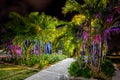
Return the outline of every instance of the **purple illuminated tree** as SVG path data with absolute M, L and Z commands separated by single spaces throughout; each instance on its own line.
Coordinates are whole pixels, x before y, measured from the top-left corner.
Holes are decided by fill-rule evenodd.
M 107 27 L 110 26 L 111 22 L 115 22 L 113 20 L 114 16 L 111 14 L 109 14 L 112 9 L 117 5 L 118 5 L 118 0 L 114 1 L 116 0 L 103 0 L 105 1 L 101 0 L 82 0 L 83 2 L 83 4 L 81 4 L 79 0 L 67 0 L 65 7 L 63 7 L 63 12 L 65 15 L 70 12 L 74 11 L 80 13 L 78 14 L 82 14 L 86 16 L 85 23 L 87 23 L 87 25 L 83 24 L 82 27 L 83 31 L 81 31 L 83 40 L 81 44 L 82 51 L 85 55 L 87 52 L 85 51 L 89 51 L 88 58 L 89 61 L 92 66 L 92 67 L 96 68 L 96 72 L 99 73 L 100 69 L 101 63 L 103 60 L 103 51 L 104 37 L 108 36 L 108 38 L 111 38 L 107 35 L 110 35 L 110 31 L 105 29 L 109 28 Z M 114 11 L 119 13 L 120 11 L 119 7 L 118 9 L 117 7 Z M 87 26 L 87 30 L 83 28 L 85 27 L 83 26 Z M 114 31 L 119 32 L 119 31 L 114 29 Z M 105 35 L 104 33 L 105 30 Z

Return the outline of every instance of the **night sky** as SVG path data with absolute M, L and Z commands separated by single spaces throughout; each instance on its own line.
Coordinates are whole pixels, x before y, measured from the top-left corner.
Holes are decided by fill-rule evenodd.
M 63 17 L 65 16 L 61 13 L 62 9 L 62 8 L 65 4 L 66 0 L 0 0 L 0 24 L 2 24 L 8 21 L 8 17 L 9 13 L 10 12 L 14 11 L 20 13 L 22 15 L 26 15 L 30 13 L 31 12 L 37 11 L 42 12 L 44 12 L 49 15 L 54 16 L 55 16 L 60 19 L 65 20 L 70 20 L 71 16 Z
M 24 16 L 28 15 L 30 12 L 34 12 L 36 11 L 41 12 L 45 12 L 45 14 L 49 15 L 54 16 L 61 20 L 65 20 L 70 21 L 72 17 L 76 14 L 78 13 L 76 12 L 69 13 L 65 15 L 62 14 L 62 7 L 64 7 L 66 0 L 0 0 L 0 26 L 8 21 L 9 21 L 8 16 L 10 12 L 16 12 Z M 84 1 L 82 0 L 76 0 L 78 3 L 83 4 L 84 4 Z

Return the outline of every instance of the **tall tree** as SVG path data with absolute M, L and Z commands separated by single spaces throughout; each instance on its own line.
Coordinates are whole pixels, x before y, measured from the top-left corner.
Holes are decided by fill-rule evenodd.
M 89 53 L 91 53 L 87 56 L 91 57 L 91 63 L 94 64 L 94 63 L 97 64 L 97 66 L 95 65 L 93 66 L 98 68 L 97 71 L 98 73 L 100 70 L 100 65 L 102 60 L 103 52 L 102 54 L 103 44 L 104 38 L 103 34 L 105 29 L 106 29 L 106 24 L 105 26 L 106 22 L 107 16 L 112 8 L 113 9 L 114 5 L 115 6 L 118 1 L 118 0 L 117 1 L 111 0 L 82 0 L 82 2 L 81 4 L 81 0 L 67 0 L 65 6 L 63 8 L 63 14 L 65 14 L 66 16 L 67 13 L 75 11 L 85 16 L 85 25 L 87 22 L 86 28 L 88 29 L 84 29 L 86 27 L 84 26 L 81 27 L 85 30 L 83 30 L 82 35 L 83 33 L 83 43 L 82 41 L 83 46 L 84 46 L 82 50 L 85 51 L 86 47 L 89 49 Z M 98 63 L 96 63 L 94 62 L 98 61 Z M 89 35 L 89 36 L 86 35 L 90 34 Z M 79 25 L 81 24 L 80 22 Z M 96 54 L 97 51 L 97 56 Z M 114 3 L 111 3 L 112 2 Z M 96 46 L 97 45 L 99 46 Z

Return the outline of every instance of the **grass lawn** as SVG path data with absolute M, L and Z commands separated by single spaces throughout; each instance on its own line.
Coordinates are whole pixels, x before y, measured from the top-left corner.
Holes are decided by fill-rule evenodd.
M 23 80 L 28 77 L 36 73 L 38 71 L 34 70 L 28 68 L 25 68 L 20 66 L 8 65 L 4 64 L 0 64 L 0 80 Z

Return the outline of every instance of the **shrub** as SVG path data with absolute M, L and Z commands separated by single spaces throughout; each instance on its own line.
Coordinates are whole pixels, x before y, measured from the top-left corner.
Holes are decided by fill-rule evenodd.
M 74 63 L 73 61 L 68 69 L 68 73 L 72 76 L 77 76 L 81 75 L 80 70 L 80 68 L 77 62 L 76 60 Z
M 39 56 L 35 54 L 30 54 L 28 59 L 26 60 L 25 56 L 18 57 L 14 57 L 8 58 L 3 59 L 4 62 L 13 63 L 21 65 L 22 64 L 29 66 L 35 66 L 33 65 L 38 64 L 40 69 L 41 69 L 45 66 L 47 66 L 51 64 L 55 63 L 68 57 L 64 55 L 54 54 L 44 54 L 40 56 Z
M 47 66 L 51 64 L 55 63 L 68 57 L 64 55 L 54 54 L 45 54 L 40 57 L 42 57 L 40 61 L 39 62 L 39 68 L 41 69 L 45 66 Z
M 109 59 L 106 59 L 106 60 L 102 62 L 101 69 L 102 73 L 106 75 L 107 76 L 113 76 L 115 71 L 115 69 L 112 63 Z
M 29 62 L 29 66 L 33 66 L 38 63 L 39 63 L 40 59 L 40 57 L 35 54 L 31 54 L 33 55 L 30 55 Z
M 90 78 L 91 76 L 90 72 L 90 68 L 88 66 L 84 66 L 84 64 L 81 65 L 85 68 L 80 68 L 80 67 L 77 61 L 74 62 L 73 61 L 68 69 L 68 73 L 72 76 L 77 76 L 75 77 L 80 76 L 87 78 Z
M 43 55 L 42 56 L 42 60 L 44 60 L 48 61 L 49 64 L 52 64 L 59 61 L 64 59 L 68 57 L 64 55 L 54 54 L 45 54 Z
M 24 58 L 23 64 L 27 65 L 28 66 L 34 66 L 34 65 L 39 63 L 40 59 L 40 57 L 35 54 L 31 54 L 28 59 L 29 60 L 25 60 Z M 21 60 L 22 60 L 22 59 L 21 58 Z
M 81 69 L 80 66 L 78 63 L 78 60 L 76 60 L 76 61 L 71 63 L 70 67 L 68 68 L 68 72 L 71 76 L 78 77 L 79 76 L 87 78 L 93 77 L 97 76 L 95 77 L 103 78 L 107 78 L 105 76 L 109 77 L 112 77 L 114 75 L 115 69 L 111 61 L 107 59 L 103 61 L 100 67 L 101 67 L 100 75 L 98 74 L 100 73 L 97 73 L 90 68 L 92 67 L 88 66 L 91 64 L 87 63 L 89 64 L 85 64 L 85 62 L 80 58 Z M 105 75 L 103 76 L 99 76 L 101 75 L 102 72 L 102 75 Z
M 23 58 L 19 58 L 16 62 L 15 64 L 20 64 L 18 65 L 25 64 L 26 60 Z
M 41 61 L 43 60 L 40 60 L 39 65 L 39 69 L 42 69 L 44 66 L 43 62 Z

